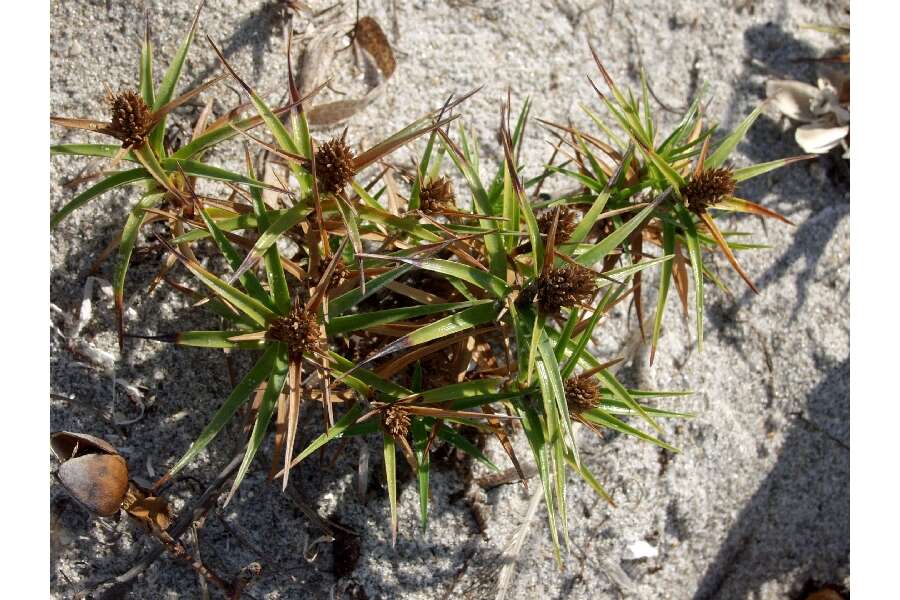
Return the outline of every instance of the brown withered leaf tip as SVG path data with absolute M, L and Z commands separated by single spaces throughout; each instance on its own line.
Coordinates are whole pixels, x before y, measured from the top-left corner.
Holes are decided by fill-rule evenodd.
M 333 138 L 319 147 L 315 153 L 316 173 L 321 192 L 334 193 L 342 190 L 351 180 L 355 174 L 354 162 L 354 154 L 343 138 Z
M 579 214 L 578 211 L 565 207 L 561 207 L 557 224 L 556 237 L 556 243 L 560 243 L 568 241 L 576 228 Z M 540 213 L 537 219 L 540 233 L 544 236 L 548 236 L 552 227 L 554 217 L 555 209 L 546 209 Z
M 302 357 L 303 353 L 318 347 L 320 336 L 320 330 L 315 313 L 306 310 L 304 306 L 297 304 L 292 309 L 288 316 L 277 319 L 270 324 L 266 337 L 283 342 L 287 345 L 289 357 L 293 361 L 299 361 Z
M 405 437 L 409 431 L 411 421 L 408 413 L 401 406 L 390 405 L 384 411 L 382 417 L 382 426 L 386 433 L 394 437 Z
M 429 214 L 438 213 L 444 211 L 449 211 L 456 210 L 455 201 L 455 195 L 450 180 L 442 176 L 436 179 L 429 180 L 420 190 L 420 210 Z
M 564 382 L 565 395 L 569 410 L 578 413 L 595 407 L 599 404 L 600 398 L 600 384 L 592 377 L 570 377 Z
M 134 148 L 143 144 L 152 126 L 153 120 L 151 111 L 140 95 L 133 91 L 128 90 L 123 92 L 107 94 L 107 99 L 111 113 L 111 119 L 109 133 L 121 141 L 124 148 Z
M 563 267 L 551 267 L 523 291 L 522 298 L 526 303 L 535 302 L 542 313 L 549 315 L 557 315 L 562 307 L 571 307 L 578 304 L 585 304 L 591 301 L 598 288 L 596 281 L 596 274 L 586 268 L 575 265 L 567 265 Z
M 693 212 L 698 213 L 705 211 L 709 206 L 714 205 L 733 195 L 736 187 L 736 182 L 733 176 L 733 172 L 730 168 L 725 167 L 705 170 L 698 175 L 691 178 L 681 190 L 686 207 Z

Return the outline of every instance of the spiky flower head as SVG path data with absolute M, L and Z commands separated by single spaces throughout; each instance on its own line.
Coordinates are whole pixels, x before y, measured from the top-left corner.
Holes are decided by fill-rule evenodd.
M 408 434 L 411 422 L 409 415 L 401 406 L 393 405 L 389 405 L 382 414 L 382 426 L 385 432 L 394 437 L 403 438 Z
M 523 291 L 522 297 L 526 303 L 535 302 L 542 313 L 548 315 L 557 315 L 562 307 L 569 307 L 590 302 L 597 290 L 596 275 L 593 271 L 584 267 L 569 264 L 563 267 L 551 267 L 543 273 Z
M 143 144 L 153 124 L 153 120 L 151 111 L 140 95 L 131 90 L 118 93 L 108 93 L 107 100 L 110 107 L 111 117 L 109 132 L 122 142 L 122 146 L 128 148 L 138 147 Z
M 561 243 L 569 240 L 577 225 L 578 217 L 578 211 L 567 207 L 561 207 L 560 209 L 556 232 L 556 242 Z M 540 213 L 537 219 L 540 233 L 545 236 L 549 236 L 554 217 L 555 209 L 546 209 Z
M 312 311 L 308 311 L 303 305 L 298 303 L 294 306 L 289 314 L 273 321 L 269 327 L 267 337 L 285 343 L 288 349 L 288 354 L 292 361 L 299 361 L 305 352 L 318 348 L 320 338 L 320 327 L 315 315 Z
M 690 179 L 681 190 L 686 207 L 693 212 L 698 213 L 705 211 L 709 206 L 714 205 L 733 195 L 736 185 L 732 169 L 725 167 L 705 170 Z
M 600 401 L 600 384 L 592 377 L 583 377 L 578 376 L 569 378 L 564 382 L 565 396 L 569 410 L 578 413 L 596 407 Z
M 449 210 L 455 210 L 455 195 L 450 180 L 442 176 L 436 179 L 429 180 L 420 190 L 420 208 L 423 212 L 431 214 Z
M 343 138 L 333 138 L 319 147 L 315 154 L 316 172 L 320 191 L 327 193 L 335 193 L 340 191 L 351 181 L 355 174 L 354 159 L 354 154 Z

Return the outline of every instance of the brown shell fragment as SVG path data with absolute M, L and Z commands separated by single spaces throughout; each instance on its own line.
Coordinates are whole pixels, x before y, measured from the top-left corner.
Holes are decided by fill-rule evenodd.
M 98 453 L 118 455 L 118 451 L 111 444 L 100 438 L 86 434 L 63 431 L 51 433 L 50 440 L 51 449 L 58 460 L 62 462 L 71 459 L 76 452 L 79 455 Z
M 117 454 L 88 454 L 64 461 L 58 469 L 59 480 L 68 493 L 91 512 L 99 516 L 113 516 L 118 510 L 128 489 L 128 469 L 125 460 Z

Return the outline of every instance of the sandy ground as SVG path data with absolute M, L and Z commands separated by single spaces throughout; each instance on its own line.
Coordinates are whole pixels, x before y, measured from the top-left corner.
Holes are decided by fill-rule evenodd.
M 584 457 L 616 499 L 617 509 L 603 504 L 579 478 L 568 480 L 572 545 L 564 571 L 554 565 L 547 527 L 540 512 L 529 531 L 508 598 L 792 598 L 808 581 L 849 583 L 849 171 L 839 159 L 827 157 L 760 177 L 741 186 L 742 195 L 788 215 L 797 227 L 736 217 L 729 225 L 749 231 L 771 248 L 739 255 L 762 293 L 753 297 L 721 260 L 718 269 L 735 292 L 731 298 L 709 286 L 707 335 L 702 353 L 696 351 L 693 327 L 672 314 L 653 368 L 643 346 L 619 374 L 635 387 L 696 390 L 689 400 L 671 400 L 667 406 L 698 411 L 693 421 L 666 424 L 666 439 L 683 451 L 676 456 L 628 439 L 582 435 Z M 384 95 L 352 120 L 348 136 L 362 148 L 440 104 L 447 95 L 485 85 L 464 107 L 465 122 L 480 136 L 485 169 L 498 158 L 494 136 L 501 99 L 511 87 L 515 106 L 530 95 L 536 117 L 588 126 L 578 104 L 594 102 L 586 75 L 598 80 L 585 41 L 592 40 L 615 78 L 633 85 L 642 63 L 660 100 L 670 107 L 684 106 L 695 91 L 708 83 L 709 114 L 729 129 L 761 100 L 766 77 L 813 78 L 813 66 L 793 59 L 818 55 L 830 46 L 827 36 L 799 29 L 801 24 L 828 22 L 843 4 L 810 0 L 630 2 L 398 1 L 394 3 L 362 2 L 362 11 L 383 23 L 395 47 L 399 66 Z M 418 532 L 415 482 L 402 483 L 400 541 L 391 549 L 386 495 L 380 481 L 380 451 L 352 444 L 334 469 L 313 462 L 296 477 L 303 496 L 318 512 L 362 534 L 330 543 L 314 543 L 321 533 L 275 486 L 266 484 L 261 460 L 232 503 L 214 512 L 200 533 L 203 560 L 228 576 L 252 560 L 261 561 L 265 575 L 249 590 L 254 598 L 381 598 L 493 598 L 505 548 L 526 513 L 529 495 L 516 485 L 478 493 L 452 461 L 435 473 L 429 531 Z M 115 375 L 141 391 L 146 410 L 142 420 L 115 427 L 108 420 L 114 397 L 111 375 L 82 365 L 54 332 L 50 352 L 52 393 L 75 396 L 73 401 L 52 399 L 51 427 L 101 434 L 124 451 L 135 474 L 150 480 L 180 455 L 229 390 L 224 363 L 218 353 L 132 342 Z M 82 2 L 51 2 L 51 106 L 55 115 L 102 117 L 103 85 L 135 87 L 143 17 L 130 1 Z M 274 102 L 286 90 L 281 19 L 273 3 L 208 0 L 196 46 L 188 57 L 186 83 L 218 71 L 206 34 L 219 42 L 238 71 Z M 126 524 L 103 526 L 66 501 L 54 485 L 50 503 L 59 513 L 50 572 L 52 597 L 69 598 L 91 580 L 122 573 L 150 543 Z M 89 266 L 120 226 L 136 194 L 126 191 L 110 194 L 73 215 L 51 234 L 51 301 L 70 316 L 78 311 Z M 144 294 L 160 257 L 152 251 L 138 260 L 129 276 L 131 330 L 150 333 L 213 324 L 166 289 Z M 153 565 L 124 598 L 201 597 L 194 572 L 166 558 Z M 734 155 L 737 166 L 799 153 L 784 124 L 768 111 Z M 171 492 L 176 509 L 198 493 L 238 448 L 239 431 L 233 427 L 187 471 Z M 171 56 L 194 11 L 193 2 L 147 0 L 158 58 Z M 80 337 L 117 357 L 110 299 L 95 288 L 92 316 Z M 78 173 L 87 161 L 52 158 L 50 206 L 55 211 L 73 194 L 60 184 Z M 548 157 L 547 134 L 534 124 L 528 132 L 525 159 L 532 175 Z M 360 502 L 351 470 L 360 452 L 369 452 L 373 476 L 365 503 Z M 610 353 L 634 318 L 621 310 L 608 324 Z M 118 420 L 137 416 L 139 410 L 120 386 L 115 399 Z M 640 540 L 659 550 L 657 557 L 629 561 L 627 548 Z M 213 161 L 237 167 L 239 144 L 230 142 Z M 336 72 L 337 89 L 359 87 L 348 72 Z M 53 140 L 78 142 L 87 136 L 52 130 Z M 107 263 L 98 275 L 109 281 L 113 264 Z M 660 109 L 662 122 L 671 125 L 676 116 Z M 233 105 L 238 96 L 221 90 L 220 97 Z

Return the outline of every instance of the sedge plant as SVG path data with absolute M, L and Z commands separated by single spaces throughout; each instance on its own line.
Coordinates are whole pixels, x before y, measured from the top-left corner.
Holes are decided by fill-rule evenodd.
M 259 116 L 242 119 L 237 118 L 246 106 L 238 106 L 213 119 L 211 100 L 207 103 L 193 126 L 190 141 L 182 147 L 173 147 L 167 128 L 167 116 L 173 111 L 211 88 L 225 76 L 219 76 L 176 97 L 175 93 L 188 52 L 194 40 L 202 7 L 201 3 L 183 40 L 159 83 L 154 84 L 153 51 L 149 21 L 141 44 L 137 88 L 114 92 L 107 87 L 106 98 L 109 109 L 109 120 L 50 116 L 51 124 L 65 128 L 86 131 L 114 138 L 119 144 L 81 143 L 52 145 L 51 155 L 92 157 L 110 161 L 101 171 L 74 183 L 99 179 L 70 200 L 51 217 L 51 229 L 55 228 L 73 212 L 110 191 L 126 186 L 135 186 L 143 190 L 120 232 L 101 254 L 95 265 L 115 251 L 117 255 L 113 284 L 120 348 L 123 344 L 125 289 L 128 269 L 140 229 L 155 222 L 168 223 L 176 236 L 183 233 L 183 219 L 196 219 L 185 188 L 194 184 L 198 178 L 254 187 L 264 187 L 263 183 L 205 162 L 205 154 L 216 145 L 238 134 L 236 127 L 242 130 L 252 129 L 263 122 Z M 151 292 L 175 261 L 169 258 L 151 284 Z M 227 205 L 210 208 L 217 214 L 230 217 L 236 216 Z M 193 257 L 190 245 L 186 243 L 179 247 L 183 254 Z M 117 169 L 124 162 L 139 165 L 133 168 Z M 285 113 L 290 105 L 276 110 L 279 115 Z M 172 210 L 158 211 L 161 206 Z
M 456 120 L 455 110 L 469 95 L 453 99 L 366 150 L 358 151 L 346 134 L 319 141 L 310 134 L 303 97 L 294 82 L 288 40 L 288 106 L 272 110 L 210 41 L 226 73 L 245 93 L 256 115 L 242 120 L 226 119 L 174 153 L 160 144 L 163 117 L 171 100 L 162 92 L 150 92 L 149 67 L 141 70 L 142 103 L 156 108 L 140 118 L 145 136 L 125 136 L 122 146 L 57 147 L 54 151 L 138 161 L 143 166 L 113 181 L 144 182 L 148 191 L 123 233 L 119 265 L 126 265 L 135 233 L 147 214 L 165 216 L 172 226 L 159 240 L 205 290 L 182 289 L 227 323 L 222 329 L 143 336 L 183 346 L 255 353 L 256 359 L 193 443 L 155 487 L 177 474 L 211 443 L 242 406 L 250 411 L 253 424 L 231 494 L 237 490 L 272 427 L 275 448 L 269 475 L 287 484 L 292 468 L 333 442 L 355 436 L 376 436 L 382 443 L 394 541 L 398 530 L 398 452 L 417 478 L 421 527 L 427 526 L 431 454 L 440 444 L 455 447 L 494 469 L 498 467 L 464 434 L 468 428 L 496 438 L 525 484 L 526 478 L 510 437 L 520 431 L 525 434 L 544 494 L 555 553 L 569 540 L 565 482 L 570 469 L 611 503 L 611 497 L 581 457 L 578 430 L 612 430 L 675 452 L 663 439 L 659 419 L 691 416 L 657 406 L 660 398 L 684 392 L 629 390 L 610 369 L 621 357 L 595 357 L 591 342 L 606 324 L 601 318 L 620 302 L 634 301 L 642 328 L 641 276 L 648 269 L 660 270 L 659 294 L 650 336 L 655 351 L 672 281 L 686 311 L 689 282 L 693 280 L 698 346 L 702 338 L 704 281 L 723 285 L 707 266 L 709 253 L 720 252 L 752 289 L 734 251 L 755 247 L 720 229 L 713 216 L 720 211 L 747 212 L 786 221 L 782 216 L 738 196 L 738 183 L 804 157 L 788 158 L 734 170 L 726 161 L 759 114 L 758 108 L 731 133 L 714 143 L 716 128 L 705 123 L 698 98 L 671 132 L 661 136 L 649 103 L 646 82 L 638 96 L 616 85 L 594 53 L 610 95 L 595 90 L 611 122 L 585 107 L 599 135 L 545 122 L 560 137 L 554 154 L 568 159 L 557 165 L 552 158 L 537 178 L 523 180 L 522 148 L 532 105 L 526 99 L 513 126 L 509 99 L 500 109 L 498 170 L 484 179 L 477 140 Z M 277 188 L 284 205 L 268 204 L 248 149 L 244 175 L 218 170 L 202 162 L 212 145 L 236 137 L 286 166 L 291 175 Z M 410 169 L 376 168 L 389 153 L 422 139 L 424 148 Z M 210 243 L 223 256 L 227 271 L 215 274 L 191 253 L 191 244 Z M 224 179 L 230 186 L 228 199 L 197 195 L 193 177 Z M 569 178 L 579 186 L 577 192 L 548 197 L 539 191 L 549 177 Z M 277 241 L 292 238 L 301 248 L 291 259 L 280 255 Z M 178 210 L 147 212 L 164 197 L 177 202 Z M 123 122 L 115 120 L 94 130 L 119 134 Z M 103 192 L 85 191 L 68 213 Z M 313 438 L 301 444 L 306 421 L 312 422 Z

